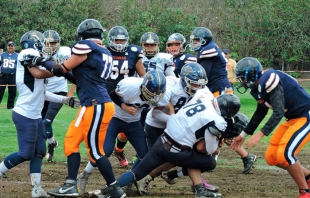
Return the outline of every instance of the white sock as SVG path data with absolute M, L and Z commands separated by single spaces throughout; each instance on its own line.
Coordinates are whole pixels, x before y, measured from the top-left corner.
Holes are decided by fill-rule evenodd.
M 51 144 L 55 142 L 54 135 L 53 137 L 48 139 L 48 143 Z
M 180 167 L 177 169 L 177 173 L 178 177 L 183 177 L 184 175 L 182 171 L 182 168 Z
M 88 163 L 84 170 L 85 171 L 88 173 L 92 173 L 95 169 L 95 168 L 89 161 Z
M 37 185 L 41 183 L 41 173 L 32 173 L 30 174 L 32 186 Z
M 5 165 L 3 160 L 0 165 L 0 172 L 3 173 L 7 172 L 9 170 Z

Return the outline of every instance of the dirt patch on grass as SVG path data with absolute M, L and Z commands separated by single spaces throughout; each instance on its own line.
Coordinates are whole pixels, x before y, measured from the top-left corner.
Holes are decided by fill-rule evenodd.
M 298 189 L 296 185 L 286 172 L 278 168 L 268 166 L 263 159 L 266 145 L 261 145 L 250 151 L 258 157 L 254 168 L 250 174 L 241 174 L 243 167 L 242 161 L 237 154 L 232 151 L 227 147 L 222 147 L 221 152 L 216 169 L 212 172 L 203 173 L 204 178 L 209 182 L 220 187 L 220 192 L 224 197 L 231 198 L 251 198 L 266 197 L 271 198 L 280 197 L 287 198 L 298 197 Z M 7 178 L 0 182 L 0 197 L 5 198 L 30 197 L 31 191 L 29 172 L 29 163 L 24 163 L 7 172 Z M 151 183 L 150 188 L 151 193 L 149 197 L 174 197 L 178 198 L 185 197 L 194 197 L 194 193 L 191 192 L 190 184 L 188 176 L 180 179 L 175 185 L 170 185 L 160 178 L 156 178 L 154 182 Z M 44 188 L 46 190 L 50 190 L 61 185 L 65 180 L 67 173 L 66 163 L 61 162 L 49 163 L 44 161 L 42 177 Z M 97 169 L 95 173 L 90 176 L 87 191 L 98 189 L 103 187 L 105 182 Z M 120 167 L 115 157 L 111 156 L 110 160 L 114 168 L 115 174 L 117 176 L 129 169 Z M 307 148 L 300 152 L 298 157 L 301 162 L 305 164 L 309 164 L 309 158 L 308 153 L 310 149 Z M 128 146 L 126 149 L 126 154 L 129 159 L 133 157 L 135 153 L 132 147 Z M 86 157 L 84 156 L 80 171 L 86 166 Z M 127 197 L 138 197 L 137 195 Z

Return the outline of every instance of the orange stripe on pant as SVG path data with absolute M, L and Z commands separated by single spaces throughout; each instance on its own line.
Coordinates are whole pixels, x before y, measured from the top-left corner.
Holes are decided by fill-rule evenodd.
M 306 136 L 303 140 L 300 136 L 292 137 L 299 132 L 302 133 L 302 126 L 309 125 L 308 120 L 306 117 L 297 118 L 286 121 L 278 126 L 276 130 L 270 139 L 270 143 L 265 153 L 265 159 L 267 163 L 271 166 L 278 165 L 282 167 L 286 167 L 295 163 L 296 161 L 291 162 L 287 161 L 285 156 L 289 156 L 292 160 L 310 139 L 310 134 L 308 133 L 309 129 L 307 131 L 303 130 Z M 293 153 L 289 153 L 289 151 L 294 151 Z
M 114 105 L 111 101 L 106 103 L 93 106 L 84 107 L 80 108 L 75 119 L 71 123 L 67 131 L 66 136 L 64 142 L 64 147 L 65 155 L 68 156 L 72 154 L 80 151 L 79 147 L 81 142 L 84 140 L 90 161 L 96 164 L 96 160 L 105 155 L 103 148 L 108 126 L 114 114 Z

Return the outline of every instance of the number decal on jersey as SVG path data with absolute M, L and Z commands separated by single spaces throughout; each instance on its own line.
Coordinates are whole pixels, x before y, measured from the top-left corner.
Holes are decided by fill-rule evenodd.
M 198 102 L 184 107 L 184 109 L 186 108 L 193 107 L 191 108 L 186 111 L 186 115 L 189 117 L 193 116 L 194 115 L 199 112 L 204 111 L 206 109 L 205 104 L 204 106 L 202 102 L 200 99 L 196 101 Z
M 127 79 L 129 72 L 128 65 L 128 61 L 126 60 L 124 60 L 122 65 L 120 69 L 118 68 L 119 64 L 119 61 L 117 60 L 113 60 L 113 64 L 111 76 L 111 79 L 115 80 L 116 79 L 120 76 L 118 75 L 123 75 L 125 79 L 126 77 Z
M 156 70 L 156 62 L 144 61 L 143 64 L 146 71 L 147 72 L 151 71 Z
M 184 97 L 180 97 L 174 106 L 175 112 L 175 113 L 179 112 L 177 111 L 182 108 L 187 102 L 189 98 Z
M 2 67 L 5 68 L 9 68 L 14 69 L 15 65 L 15 60 L 11 59 L 4 59 L 3 62 Z
M 104 64 L 103 70 L 100 77 L 106 79 L 109 77 L 111 70 L 111 68 L 112 58 L 113 60 L 112 56 L 110 56 L 106 54 L 102 54 L 102 56 Z M 108 68 L 108 72 L 107 70 Z

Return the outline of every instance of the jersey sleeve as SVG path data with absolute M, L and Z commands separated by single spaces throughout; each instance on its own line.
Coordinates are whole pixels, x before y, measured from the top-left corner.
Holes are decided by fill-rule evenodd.
M 280 81 L 280 79 L 278 75 L 274 72 L 273 73 L 269 73 L 271 74 L 265 79 L 265 82 L 263 82 L 265 85 L 266 92 L 269 93 L 275 89 L 278 85 Z M 260 83 L 262 86 L 261 82 Z
M 214 44 L 210 44 L 206 46 L 205 46 L 199 55 L 199 59 L 212 58 L 218 56 L 219 52 L 217 49 L 217 46 Z
M 87 54 L 91 52 L 92 50 L 91 45 L 92 44 L 88 43 L 92 41 L 85 42 L 84 40 L 80 41 L 79 41 L 72 46 L 72 54 L 80 55 L 85 54 Z
M 118 83 L 116 88 L 118 95 L 124 99 L 124 101 L 130 101 L 130 98 L 135 98 L 135 97 L 140 95 L 141 94 L 140 87 L 141 83 L 143 79 L 142 78 L 130 77 L 129 77 L 122 80 Z

